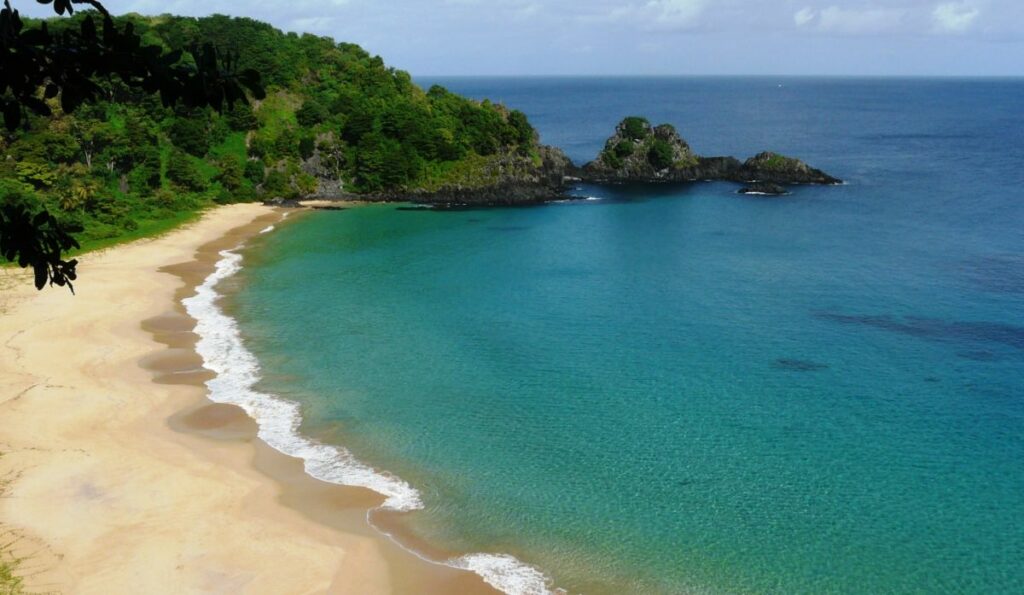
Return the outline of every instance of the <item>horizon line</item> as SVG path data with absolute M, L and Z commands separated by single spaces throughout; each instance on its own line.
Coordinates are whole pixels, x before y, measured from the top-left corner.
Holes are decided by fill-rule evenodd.
M 432 73 L 422 74 L 409 72 L 414 77 L 453 78 L 632 78 L 636 79 L 649 78 L 810 78 L 845 79 L 931 79 L 960 80 L 966 79 L 985 80 L 1024 80 L 1024 74 L 691 74 L 684 73 L 646 74 L 602 74 L 578 73 L 534 74 L 512 73 L 491 74 L 479 73 L 460 74 L 444 73 Z

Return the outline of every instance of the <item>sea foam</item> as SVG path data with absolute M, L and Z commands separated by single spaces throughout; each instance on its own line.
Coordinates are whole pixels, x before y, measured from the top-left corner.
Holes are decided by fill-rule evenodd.
M 237 405 L 258 423 L 258 437 L 278 451 L 303 460 L 306 473 L 327 482 L 368 488 L 386 496 L 382 508 L 399 511 L 409 511 L 422 508 L 421 496 L 412 486 L 392 475 L 378 471 L 360 462 L 346 449 L 320 443 L 298 434 L 302 414 L 297 404 L 253 389 L 260 379 L 260 368 L 254 355 L 244 347 L 235 320 L 224 314 L 216 304 L 220 296 L 215 290 L 216 285 L 241 270 L 242 255 L 230 250 L 223 250 L 214 272 L 199 285 L 194 296 L 182 301 L 187 313 L 197 321 L 195 331 L 199 337 L 195 348 L 204 361 L 204 365 L 217 375 L 206 383 L 211 401 Z
M 386 497 L 379 509 L 405 512 L 423 509 L 420 492 L 393 474 L 377 470 L 359 461 L 346 449 L 309 439 L 298 433 L 302 419 L 299 404 L 254 389 L 261 378 L 258 360 L 244 345 L 236 321 L 224 313 L 217 304 L 220 297 L 215 288 L 221 282 L 241 270 L 243 256 L 233 250 L 223 250 L 213 272 L 196 289 L 195 295 L 181 301 L 187 312 L 197 322 L 195 331 L 199 338 L 195 347 L 205 365 L 217 375 L 206 383 L 211 401 L 237 405 L 258 423 L 258 437 L 277 451 L 302 459 L 306 473 L 320 480 L 341 485 L 365 487 Z M 540 570 L 506 554 L 474 553 L 444 561 L 434 560 L 415 554 L 428 562 L 474 572 L 490 585 L 509 595 L 551 595 L 550 581 Z M 272 232 L 275 226 L 269 226 L 260 233 Z

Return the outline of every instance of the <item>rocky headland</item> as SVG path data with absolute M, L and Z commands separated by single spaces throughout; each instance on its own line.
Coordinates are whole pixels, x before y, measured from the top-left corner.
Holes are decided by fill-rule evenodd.
M 568 198 L 575 183 L 687 183 L 705 181 L 728 181 L 744 185 L 737 191 L 743 194 L 779 196 L 789 194 L 788 186 L 800 184 L 832 185 L 842 183 L 838 179 L 797 159 L 770 152 L 762 152 L 744 161 L 728 156 L 705 157 L 697 154 L 670 124 L 652 126 L 646 118 L 628 117 L 619 124 L 596 159 L 580 167 L 576 166 L 561 149 L 540 144 L 536 136 L 529 150 L 504 150 L 488 156 L 478 156 L 465 161 L 446 173 L 444 179 L 414 187 L 371 193 L 348 193 L 333 172 L 321 166 L 322 158 L 317 151 L 304 165 L 305 171 L 317 178 L 320 191 L 311 198 L 390 202 L 395 201 L 410 202 L 440 208 L 531 205 Z

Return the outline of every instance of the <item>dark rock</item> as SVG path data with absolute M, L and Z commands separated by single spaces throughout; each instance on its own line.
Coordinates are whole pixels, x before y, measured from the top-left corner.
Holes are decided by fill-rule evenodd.
M 830 367 L 826 364 L 805 360 L 781 358 L 777 360 L 774 365 L 776 368 L 785 370 L 806 372 L 813 371 L 819 371 Z
M 778 185 L 793 184 L 839 184 L 840 180 L 808 165 L 800 160 L 769 152 L 763 152 L 743 162 L 733 157 L 704 157 L 697 155 L 671 125 L 664 124 L 653 128 L 645 119 L 632 117 L 621 121 L 595 160 L 584 165 L 578 172 L 583 181 L 593 183 L 727 181 L 747 183 L 760 182 L 776 185 L 772 192 L 763 193 L 776 195 L 786 193 L 777 191 Z
M 673 181 L 679 171 L 698 166 L 698 158 L 674 128 L 667 123 L 653 128 L 646 119 L 631 117 L 620 122 L 614 133 L 606 142 L 604 148 L 595 160 L 583 166 L 581 176 L 585 181 L 602 182 L 634 181 L 641 182 Z
M 763 152 L 745 161 L 742 170 L 746 181 L 768 182 L 778 184 L 812 184 L 829 185 L 840 184 L 841 180 L 831 176 L 820 170 L 811 167 L 798 159 L 788 157 L 772 152 Z
M 298 200 L 286 199 L 282 197 L 274 197 L 263 202 L 264 205 L 269 206 L 291 208 L 302 208 L 303 206 Z
M 747 195 L 757 195 L 780 196 L 790 194 L 785 187 L 769 182 L 754 182 L 742 188 L 737 192 Z

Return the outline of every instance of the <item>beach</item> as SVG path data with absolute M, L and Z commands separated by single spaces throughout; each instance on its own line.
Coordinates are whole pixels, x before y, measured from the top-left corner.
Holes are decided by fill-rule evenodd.
M 36 292 L 24 270 L 0 270 L 0 471 L 4 483 L 0 522 L 29 592 L 93 593 L 174 592 L 314 593 L 493 592 L 476 574 L 421 561 L 368 526 L 365 513 L 384 499 L 371 491 L 328 484 L 306 476 L 299 460 L 280 454 L 256 439 L 256 426 L 238 407 L 207 402 L 204 382 L 212 376 L 193 349 L 196 337 L 180 303 L 212 272 L 221 250 L 237 247 L 249 237 L 280 222 L 285 211 L 247 203 L 214 208 L 196 222 L 162 236 L 82 256 L 75 295 L 60 287 Z

